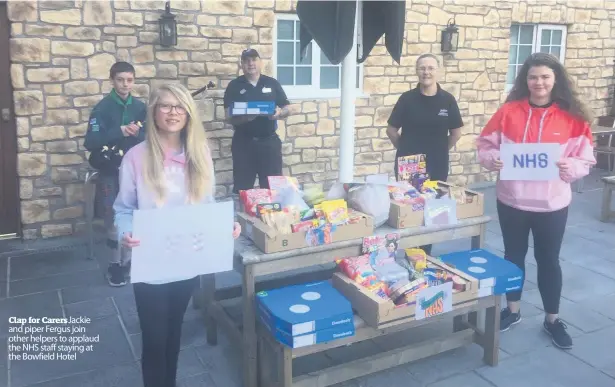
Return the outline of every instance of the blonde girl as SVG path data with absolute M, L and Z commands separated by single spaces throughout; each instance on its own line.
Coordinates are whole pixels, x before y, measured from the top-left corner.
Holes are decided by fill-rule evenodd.
M 179 84 L 170 84 L 159 87 L 151 96 L 146 119 L 146 141 L 133 148 L 125 155 L 120 168 L 120 190 L 114 205 L 116 225 L 119 239 L 126 248 L 139 246 L 139 241 L 132 237 L 132 215 L 134 210 L 177 206 L 213 202 L 215 184 L 212 158 L 203 126 L 194 101 L 187 89 Z M 136 304 L 142 333 L 142 373 L 145 387 L 175 387 L 183 317 L 192 293 L 198 282 L 198 276 L 188 278 L 174 278 L 154 283 L 133 283 Z M 240 225 L 236 223 L 232 234 L 236 239 L 240 233 Z

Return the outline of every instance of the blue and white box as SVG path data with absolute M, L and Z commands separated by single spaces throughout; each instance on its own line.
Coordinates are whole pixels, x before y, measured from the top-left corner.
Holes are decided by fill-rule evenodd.
M 292 337 L 303 335 L 314 332 L 336 328 L 342 328 L 341 331 L 347 331 L 351 325 L 354 333 L 354 320 L 352 308 L 350 302 L 343 296 L 328 282 L 323 281 L 290 286 L 282 288 L 259 292 L 256 298 L 257 312 L 264 323 L 275 336 L 278 331 Z
M 475 278 L 479 281 L 479 296 L 487 296 L 493 294 L 502 294 L 517 291 L 521 291 L 524 283 L 524 276 L 522 270 L 514 264 L 484 249 L 473 250 L 451 253 L 442 255 L 440 258 L 444 263 L 457 269 Z
M 273 115 L 275 112 L 275 101 L 252 101 L 250 102 L 234 102 L 231 111 L 232 115 Z
M 339 324 L 328 329 L 324 329 L 301 335 L 293 336 L 277 328 L 272 327 L 266 320 L 263 314 L 259 314 L 259 318 L 263 324 L 275 339 L 279 342 L 292 348 L 299 348 L 321 343 L 333 341 L 346 337 L 354 336 L 355 332 L 354 322 L 352 320 L 346 323 Z

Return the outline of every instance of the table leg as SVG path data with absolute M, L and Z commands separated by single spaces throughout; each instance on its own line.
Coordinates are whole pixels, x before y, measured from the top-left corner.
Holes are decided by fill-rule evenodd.
M 256 327 L 255 304 L 255 281 L 253 269 L 251 265 L 247 265 L 242 269 L 244 270 L 242 283 L 243 299 L 243 371 L 244 387 L 257 387 L 257 342 Z
M 480 231 L 479 235 L 472 237 L 471 242 L 471 249 L 479 249 L 484 248 L 485 243 L 486 229 L 486 224 L 482 224 L 480 227 Z M 469 316 L 476 321 L 472 321 L 473 324 L 480 329 L 484 329 L 485 316 L 485 312 L 486 311 L 482 310 L 477 313 L 473 313 L 473 316 Z
M 277 379 L 279 387 L 292 387 L 293 382 L 292 367 L 292 353 L 290 348 L 284 345 L 277 346 L 276 355 L 277 371 L 278 375 Z
M 215 274 L 208 274 L 201 277 L 201 289 L 202 287 L 201 308 L 206 327 L 207 341 L 209 345 L 217 345 L 217 322 L 210 312 L 210 306 L 215 300 L 216 285 Z
M 605 183 L 603 190 L 603 194 L 601 214 L 601 222 L 608 222 L 611 214 L 611 206 L 612 192 L 612 188 L 609 184 Z
M 484 335 L 483 345 L 484 353 L 484 357 L 483 359 L 485 363 L 491 366 L 498 366 L 499 348 L 500 314 L 501 302 L 501 298 L 499 295 L 495 297 L 495 305 L 487 309 L 486 313 Z
M 479 249 L 484 247 L 484 244 L 486 232 L 486 224 L 482 224 L 480 227 L 480 234 L 472 237 L 471 240 L 471 248 L 474 249 Z

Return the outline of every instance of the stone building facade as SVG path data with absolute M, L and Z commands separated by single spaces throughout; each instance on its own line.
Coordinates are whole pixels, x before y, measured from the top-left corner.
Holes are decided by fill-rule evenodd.
M 81 229 L 84 221 L 83 180 L 87 157 L 82 143 L 91 107 L 109 90 L 108 69 L 117 60 L 127 60 L 135 65 L 139 84 L 134 92 L 144 99 L 160 82 L 182 82 L 194 91 L 213 80 L 220 90 L 209 91 L 199 102 L 214 154 L 219 196 L 228 195 L 232 182 L 230 148 L 232 129 L 223 122 L 222 93 L 229 80 L 240 74 L 238 59 L 241 51 L 249 46 L 257 49 L 265 61 L 265 74 L 274 73 L 275 23 L 277 15 L 294 13 L 294 1 L 235 1 L 199 0 L 171 1 L 172 10 L 178 21 L 178 45 L 170 49 L 158 46 L 158 20 L 164 9 L 164 1 L 23 1 L 9 0 L 11 27 L 10 53 L 11 73 L 18 134 L 18 163 L 23 231 L 24 238 L 48 237 L 71 234 Z M 395 64 L 380 43 L 363 66 L 361 96 L 357 99 L 355 172 L 358 176 L 392 171 L 394 151 L 385 135 L 386 122 L 398 96 L 417 82 L 414 63 L 418 55 L 430 51 L 442 58 L 441 85 L 458 99 L 464 121 L 463 136 L 452 152 L 451 181 L 462 185 L 492 180 L 494 176 L 482 170 L 476 160 L 474 141 L 484 124 L 504 99 L 511 40 L 511 25 L 519 23 L 561 25 L 566 27 L 565 63 L 597 115 L 605 114 L 609 98 L 615 52 L 615 0 L 502 0 L 489 3 L 481 0 L 407 0 L 406 37 L 401 65 Z M 339 98 L 293 99 L 298 113 L 280 125 L 286 173 L 307 184 L 327 185 L 336 179 L 338 171 Z M 440 52 L 440 32 L 453 17 L 459 28 L 459 51 L 442 57 Z

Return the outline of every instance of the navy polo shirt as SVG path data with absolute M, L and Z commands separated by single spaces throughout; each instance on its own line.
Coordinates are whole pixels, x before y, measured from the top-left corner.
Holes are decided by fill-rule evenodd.
M 243 75 L 230 82 L 225 91 L 224 100 L 224 106 L 225 110 L 229 108 L 235 102 L 266 101 L 274 101 L 277 107 L 282 107 L 289 105 L 290 103 L 280 83 L 274 78 L 261 74 L 256 85 L 251 84 L 247 78 Z M 277 121 L 269 119 L 269 117 L 263 116 L 243 124 L 234 126 L 235 131 L 239 134 L 245 134 L 254 137 L 268 137 L 274 134 L 277 129 Z

